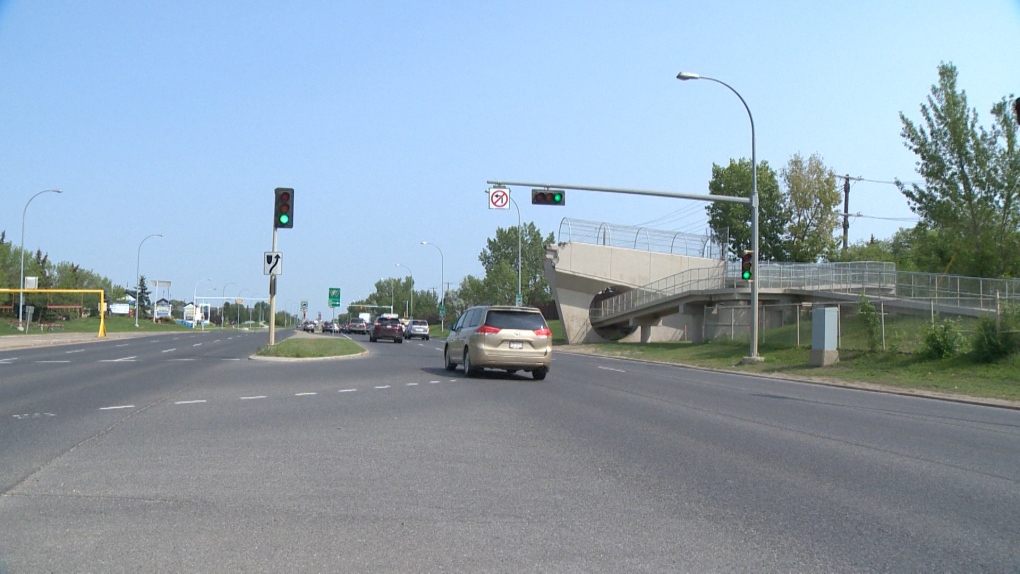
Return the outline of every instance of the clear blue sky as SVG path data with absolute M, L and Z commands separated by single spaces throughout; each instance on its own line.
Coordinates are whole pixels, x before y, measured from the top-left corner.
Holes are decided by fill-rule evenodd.
M 990 105 L 1020 88 L 1020 1 L 690 2 L 674 1 L 560 2 L 537 0 L 437 2 L 257 1 L 178 2 L 0 0 L 0 227 L 17 243 L 24 204 L 36 191 L 59 186 L 65 193 L 41 195 L 28 209 L 25 246 L 108 276 L 118 285 L 134 284 L 139 241 L 156 232 L 141 249 L 141 272 L 151 279 L 172 280 L 172 296 L 188 300 L 201 279 L 200 295 L 236 294 L 268 293 L 260 259 L 271 246 L 273 188 L 295 187 L 295 227 L 278 234 L 284 261 L 278 304 L 294 311 L 300 298 L 328 316 L 327 288 L 342 287 L 345 302 L 368 295 L 376 281 L 413 272 L 417 289 L 440 287 L 440 257 L 423 239 L 443 249 L 447 282 L 484 273 L 476 257 L 496 228 L 516 225 L 516 213 L 486 209 L 486 179 L 538 181 L 705 193 L 713 164 L 750 156 L 750 129 L 741 102 L 718 83 L 676 81 L 677 72 L 690 71 L 724 80 L 742 93 L 755 117 L 758 157 L 779 170 L 793 153 L 818 154 L 837 172 L 879 181 L 915 179 L 915 158 L 902 146 L 899 111 L 916 120 L 942 61 L 953 62 L 982 124 L 990 125 Z M 703 203 L 573 192 L 564 208 L 532 207 L 523 188 L 515 194 L 525 220 L 555 234 L 563 217 L 637 225 L 669 216 L 657 227 L 695 232 L 705 230 Z M 850 210 L 868 216 L 851 221 L 851 239 L 887 238 L 907 222 L 873 218 L 911 218 L 904 197 L 891 185 L 861 181 L 852 187 Z

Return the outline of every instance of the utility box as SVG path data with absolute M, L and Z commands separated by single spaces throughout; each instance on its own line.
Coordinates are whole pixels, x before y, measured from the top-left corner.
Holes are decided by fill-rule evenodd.
M 828 366 L 838 362 L 838 351 L 837 347 L 838 335 L 839 309 L 835 307 L 815 307 L 812 312 L 812 348 L 810 352 L 809 365 L 816 367 Z

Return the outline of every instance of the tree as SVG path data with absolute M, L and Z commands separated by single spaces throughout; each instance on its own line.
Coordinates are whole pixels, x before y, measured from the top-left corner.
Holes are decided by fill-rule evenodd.
M 826 167 L 818 154 L 813 154 L 806 160 L 799 154 L 794 154 L 780 173 L 786 188 L 786 211 L 790 215 L 786 231 L 788 261 L 813 263 L 825 256 L 834 257 L 837 246 L 833 233 L 840 222 L 836 210 L 841 198 L 834 171 Z
M 139 283 L 136 295 L 136 312 L 140 313 L 139 318 L 143 317 L 147 309 L 151 308 L 150 293 L 146 284 L 146 279 L 144 275 L 141 275 L 139 279 Z
M 766 261 L 786 260 L 786 245 L 783 238 L 789 217 L 785 208 L 775 171 L 770 168 L 767 162 L 763 161 L 757 164 L 757 183 L 759 199 L 759 259 Z M 713 238 L 719 243 L 728 245 L 734 259 L 752 246 L 751 229 L 751 211 L 748 205 L 718 202 L 711 202 L 706 209 Z M 744 158 L 737 161 L 731 160 L 726 168 L 713 163 L 709 191 L 710 195 L 721 195 L 739 197 L 750 197 L 752 189 L 752 175 L 751 162 Z
M 513 304 L 516 297 L 517 287 L 518 247 L 517 226 L 505 229 L 497 228 L 495 237 L 488 239 L 486 247 L 479 255 L 479 260 L 486 272 L 485 281 L 489 288 L 490 302 L 508 303 Z M 553 232 L 543 239 L 541 232 L 531 221 L 523 225 L 520 244 L 521 290 L 525 304 L 537 306 L 549 302 L 552 298 L 549 286 L 545 278 L 544 271 L 545 246 L 555 242 Z M 503 293 L 507 287 L 499 282 L 508 282 L 512 285 L 511 296 L 508 300 L 504 300 Z M 512 272 L 512 280 L 508 273 L 506 267 Z
M 939 260 L 924 267 L 926 271 L 941 272 L 950 268 L 956 273 L 975 276 L 991 277 L 1020 275 L 1020 150 L 1017 145 L 1017 128 L 1006 98 L 994 105 L 991 111 L 995 122 L 990 132 L 979 126 L 976 109 L 969 109 L 965 92 L 957 88 L 958 70 L 951 64 L 941 63 L 938 69 L 939 82 L 932 86 L 926 103 L 920 106 L 922 125 L 916 125 L 901 112 L 902 132 L 905 146 L 918 156 L 917 171 L 924 179 L 924 186 L 895 182 L 920 220 L 918 234 L 930 232 L 936 243 L 945 249 L 939 254 Z

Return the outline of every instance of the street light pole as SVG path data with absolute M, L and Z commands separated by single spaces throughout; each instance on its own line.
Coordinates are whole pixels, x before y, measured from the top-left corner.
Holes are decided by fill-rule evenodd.
M 518 204 L 511 196 L 510 199 L 517 211 L 518 217 L 517 236 L 518 234 L 518 286 L 515 304 L 519 306 L 523 304 L 523 301 L 521 289 L 521 215 Z
M 440 314 L 441 322 L 441 329 L 445 329 L 445 285 L 444 256 L 440 247 L 427 241 L 422 241 L 421 245 L 431 245 L 439 250 L 441 257 L 441 283 L 440 287 L 441 291 L 441 297 L 440 306 L 444 312 Z
M 678 80 L 693 80 L 702 79 L 712 81 L 724 86 L 734 93 L 744 106 L 749 117 L 751 129 L 752 160 L 751 223 L 752 247 L 751 315 L 751 331 L 750 356 L 745 358 L 744 362 L 759 362 L 763 360 L 758 353 L 758 322 L 759 290 L 758 286 L 759 276 L 759 200 L 757 188 L 755 131 L 753 117 L 748 105 L 741 95 L 731 86 L 721 80 L 688 72 L 682 72 L 677 75 Z
M 413 318 L 413 284 L 414 286 L 413 271 L 408 267 L 400 263 L 396 263 L 395 266 L 399 267 L 403 267 L 408 269 L 411 278 L 410 289 L 410 307 L 408 320 Z
M 49 192 L 58 193 L 62 193 L 61 189 L 50 189 L 41 191 L 33 195 L 26 203 L 23 212 L 20 249 L 21 261 L 21 266 L 19 288 L 19 295 L 18 330 L 24 330 L 23 325 L 24 293 L 23 291 L 25 287 L 24 280 L 24 242 L 25 222 L 27 210 L 29 205 L 36 196 Z
M 135 327 L 139 328 L 139 316 L 141 312 L 141 295 L 140 272 L 140 252 L 142 245 L 148 239 L 154 237 L 164 237 L 161 233 L 159 234 L 153 234 L 146 237 L 139 243 L 136 259 L 136 294 L 135 317 Z
M 198 316 L 197 290 L 197 289 L 200 284 L 207 281 L 213 281 L 209 278 L 201 280 L 196 284 L 193 295 L 193 330 L 197 324 Z

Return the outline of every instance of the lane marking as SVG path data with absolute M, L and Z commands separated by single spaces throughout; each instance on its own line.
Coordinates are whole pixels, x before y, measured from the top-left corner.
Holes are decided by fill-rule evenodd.
M 238 358 L 225 358 L 221 360 L 230 361 L 239 361 L 242 359 Z
M 419 384 L 415 382 L 411 382 L 413 383 L 407 383 L 407 386 L 416 386 Z
M 101 360 L 98 362 L 134 362 L 134 360 L 138 357 L 136 356 L 130 356 L 132 357 L 127 357 L 118 359 L 108 360 Z
M 189 400 L 187 401 L 178 401 L 173 404 L 177 405 L 196 404 L 201 403 L 205 403 L 208 401 L 204 400 Z
M 126 409 L 135 408 L 135 406 L 133 405 L 120 405 L 122 406 L 117 406 L 103 407 L 98 410 L 111 410 Z
M 65 354 L 79 353 L 84 352 L 85 349 L 79 349 L 77 350 L 73 350 L 65 351 Z
M 221 339 L 217 339 L 212 342 L 215 343 L 222 341 L 221 340 Z
M 200 342 L 200 343 L 193 344 L 192 346 L 194 347 L 201 346 L 203 343 Z
M 58 415 L 51 413 L 32 413 L 28 414 L 19 414 L 11 415 L 16 419 L 20 420 L 25 419 L 32 418 L 53 417 Z
M 438 384 L 441 382 L 437 380 L 431 380 L 430 382 L 429 380 L 429 384 Z
M 263 395 L 262 395 L 258 396 L 256 396 L 240 397 L 240 400 L 250 400 L 263 399 L 267 397 Z
M 358 390 L 356 389 L 342 389 L 337 392 L 343 393 L 354 392 Z
M 317 395 L 317 393 L 315 392 L 303 392 L 301 393 L 295 393 L 295 396 L 308 396 Z
M 57 363 L 61 364 L 65 363 L 69 363 L 72 361 L 68 360 L 36 360 L 38 361 L 34 361 L 38 364 L 48 364 Z
M 602 366 L 598 366 L 599 369 L 615 372 L 619 372 L 621 373 L 626 372 L 625 370 L 614 368 Z
M 168 361 L 175 362 L 189 362 L 197 360 L 194 358 L 177 358 L 175 359 L 171 359 Z
M 115 347 L 125 347 L 129 345 L 126 343 L 122 344 L 115 345 Z
M 383 385 L 381 386 L 376 386 L 373 388 L 378 389 L 387 389 L 391 388 L 390 385 Z
M 160 352 L 163 353 L 173 352 L 177 350 L 176 348 L 170 348 L 172 349 L 167 349 Z

